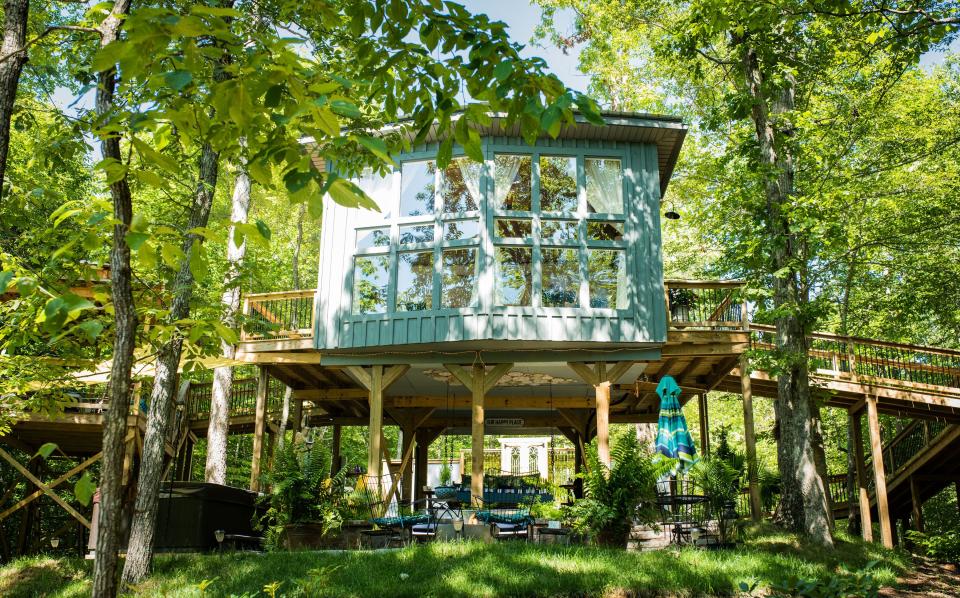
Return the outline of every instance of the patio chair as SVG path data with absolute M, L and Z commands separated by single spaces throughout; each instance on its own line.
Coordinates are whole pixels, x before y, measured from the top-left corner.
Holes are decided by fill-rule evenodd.
M 663 526 L 669 532 L 671 542 L 678 544 L 695 544 L 700 537 L 708 541 L 708 530 L 707 523 L 709 512 L 709 499 L 692 480 L 682 478 L 662 480 L 658 483 L 658 492 L 657 503 L 660 509 Z
M 477 520 L 490 525 L 492 534 L 496 539 L 519 538 L 529 539 L 534 520 L 531 514 L 531 506 L 539 500 L 545 499 L 547 495 L 543 492 L 541 480 L 538 473 L 522 475 L 485 475 L 484 491 L 481 501 L 481 509 L 474 514 Z
M 415 526 L 432 524 L 432 515 L 426 507 L 426 500 L 416 501 L 412 504 L 397 500 L 396 496 L 387 496 L 391 488 L 395 488 L 393 475 L 387 474 L 379 477 L 363 476 L 358 481 L 357 492 L 361 493 L 368 508 L 369 520 L 376 528 L 363 534 L 370 536 L 387 535 L 390 543 L 406 544 L 413 539 Z M 432 529 L 435 534 L 435 524 Z

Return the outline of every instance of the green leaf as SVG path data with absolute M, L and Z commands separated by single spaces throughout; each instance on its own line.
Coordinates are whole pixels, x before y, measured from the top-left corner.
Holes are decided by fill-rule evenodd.
M 513 62 L 508 60 L 499 63 L 493 70 L 493 74 L 497 81 L 503 82 L 513 74 L 514 68 Z
M 214 321 L 212 324 L 214 328 L 223 341 L 229 344 L 236 344 L 238 341 L 238 337 L 235 331 L 219 322 Z
M 346 207 L 362 207 L 376 211 L 380 211 L 378 205 L 364 193 L 361 189 L 348 180 L 337 178 L 329 186 L 328 192 L 335 202 Z
M 0 294 L 4 293 L 8 287 L 14 275 L 13 271 L 0 271 Z
M 313 180 L 314 176 L 312 172 L 303 172 L 294 170 L 287 173 L 284 177 L 284 183 L 287 190 L 291 193 L 295 193 L 303 189 Z
M 48 442 L 39 447 L 39 448 L 34 456 L 39 456 L 45 460 L 49 458 L 54 451 L 57 450 L 58 446 L 57 444 L 52 442 Z
M 138 251 L 145 241 L 149 240 L 150 235 L 146 233 L 130 232 L 125 235 L 125 238 L 128 245 L 133 251 Z
M 265 240 L 269 241 L 271 238 L 271 231 L 268 225 L 263 221 L 258 219 L 256 222 L 256 227 L 260 234 Z
M 93 343 L 103 330 L 103 326 L 101 322 L 97 320 L 88 320 L 78 325 L 77 328 Z
M 330 102 L 330 108 L 335 113 L 350 118 L 359 118 L 362 114 L 358 107 L 352 101 L 341 99 L 335 99 Z
M 366 136 L 357 136 L 356 138 L 359 143 L 370 151 L 384 162 L 392 165 L 396 165 L 396 163 L 390 155 L 386 146 L 383 140 L 379 138 Z
M 442 169 L 446 168 L 452 158 L 453 138 L 448 135 L 441 143 L 438 149 L 437 160 L 438 167 Z
M 164 263 L 169 267 L 173 269 L 178 269 L 182 260 L 186 257 L 182 249 L 176 243 L 165 243 L 161 245 L 161 257 Z
M 188 71 L 181 70 L 177 70 L 166 73 L 164 77 L 166 84 L 173 89 L 180 91 L 190 84 L 193 78 L 192 74 Z
M 201 281 L 206 277 L 208 269 L 202 246 L 199 241 L 194 241 L 190 255 L 189 264 L 189 268 L 196 281 Z
M 146 163 L 155 165 L 172 174 L 180 174 L 182 171 L 181 165 L 174 159 L 158 151 L 137 137 L 133 137 L 132 140 L 134 147 L 140 156 Z
M 93 481 L 88 472 L 85 471 L 74 486 L 74 495 L 78 501 L 84 506 L 88 506 L 96 491 L 96 485 Z
M 267 91 L 264 98 L 264 105 L 269 108 L 274 108 L 280 105 L 284 91 L 284 86 L 281 84 L 277 84 L 270 87 Z

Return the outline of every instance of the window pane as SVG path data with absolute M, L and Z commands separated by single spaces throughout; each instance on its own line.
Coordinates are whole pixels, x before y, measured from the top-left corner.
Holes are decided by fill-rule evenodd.
M 595 249 L 588 251 L 588 271 L 590 306 L 596 308 L 610 308 L 623 309 L 627 308 L 626 268 L 624 250 L 603 250 Z
M 579 290 L 581 278 L 579 268 L 578 250 L 574 249 L 542 249 L 542 302 L 544 307 L 579 307 Z
M 387 306 L 387 297 L 389 278 L 389 256 L 384 255 L 360 257 L 355 258 L 355 265 L 353 289 L 353 312 L 362 314 L 367 313 L 385 313 Z
M 479 209 L 480 187 L 480 171 L 482 165 L 467 158 L 458 158 L 451 161 L 443 173 L 442 179 L 441 192 L 444 213 L 474 211 Z
M 513 306 L 530 306 L 532 295 L 532 271 L 531 267 L 532 255 L 532 249 L 527 247 L 499 247 L 496 251 L 496 305 Z
M 400 216 L 430 215 L 434 213 L 435 181 L 436 168 L 434 162 L 430 161 L 403 162 L 401 174 L 401 189 Z
M 399 244 L 428 243 L 434 240 L 434 224 L 421 225 L 399 226 Z
M 620 159 L 585 159 L 587 206 L 590 213 L 603 213 L 620 214 L 624 213 L 623 204 L 623 192 L 621 163 Z
M 587 224 L 588 234 L 589 240 L 606 241 L 620 241 L 623 237 L 624 226 L 623 222 L 600 222 L 594 221 Z
M 462 308 L 476 305 L 478 300 L 477 289 L 477 265 L 475 248 L 444 250 L 442 254 L 442 282 L 441 305 L 445 308 Z
M 373 229 L 361 229 L 356 231 L 356 235 L 357 239 L 356 244 L 358 250 L 364 250 L 376 247 L 388 247 L 390 244 L 390 238 L 389 227 Z
M 469 220 L 461 220 L 444 222 L 443 227 L 445 240 L 459 240 L 478 239 L 480 231 L 479 221 L 474 219 Z
M 495 157 L 494 189 L 495 199 L 494 204 L 497 209 L 524 211 L 532 210 L 531 197 L 531 156 L 499 154 Z
M 542 229 L 541 236 L 542 243 L 551 244 L 560 244 L 570 242 L 576 242 L 578 239 L 578 222 L 570 220 L 543 220 L 541 228 Z
M 576 165 L 576 157 L 559 157 L 541 156 L 540 161 L 540 211 L 576 211 L 578 204 Z
M 497 218 L 495 221 L 495 236 L 499 238 L 510 239 L 528 239 L 532 237 L 532 221 L 521 219 L 505 219 Z
M 433 252 L 406 252 L 398 254 L 397 292 L 396 311 L 414 311 L 431 309 L 432 301 L 433 275 Z

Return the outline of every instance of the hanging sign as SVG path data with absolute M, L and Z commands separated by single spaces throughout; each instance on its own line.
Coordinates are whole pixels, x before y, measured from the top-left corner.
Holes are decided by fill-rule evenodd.
M 520 418 L 487 418 L 484 422 L 486 426 L 497 427 L 521 427 L 524 423 L 524 419 Z

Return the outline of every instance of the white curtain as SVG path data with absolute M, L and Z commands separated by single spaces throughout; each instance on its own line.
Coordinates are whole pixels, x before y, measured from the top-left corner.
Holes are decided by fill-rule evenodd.
M 494 182 L 494 191 L 495 207 L 501 207 L 511 188 L 515 178 L 519 170 L 523 156 L 515 155 L 495 155 Z
M 614 307 L 617 309 L 624 309 L 628 308 L 628 294 L 626 270 L 626 256 L 624 251 L 619 251 L 617 263 L 617 284 L 616 303 Z
M 483 164 L 473 161 L 468 158 L 458 158 L 455 161 L 460 171 L 464 183 L 467 188 L 470 195 L 478 208 L 482 205 L 480 191 L 480 185 L 481 171 Z
M 586 189 L 588 202 L 597 213 L 605 213 L 620 214 L 624 212 L 623 203 L 621 161 L 614 159 L 585 159 Z

